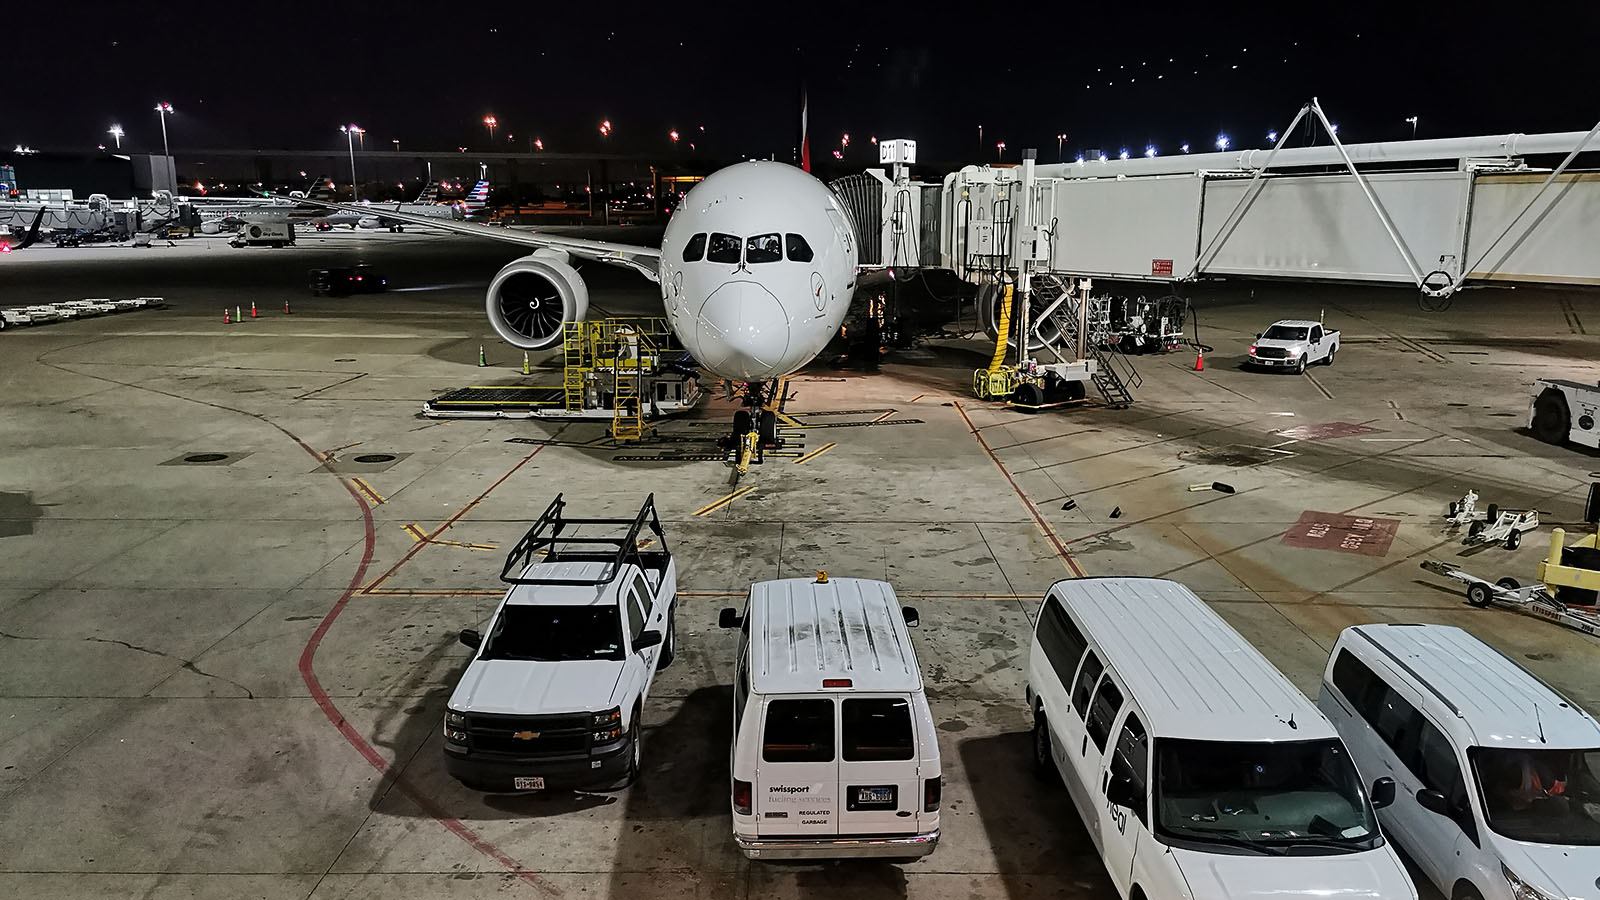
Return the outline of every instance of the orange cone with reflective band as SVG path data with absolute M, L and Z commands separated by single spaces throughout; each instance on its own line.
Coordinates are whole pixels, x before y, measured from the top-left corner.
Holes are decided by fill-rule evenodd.
M 286 298 L 284 302 L 284 314 L 291 314 L 290 305 L 290 301 Z
M 258 314 L 255 302 L 252 300 L 252 305 L 251 318 L 257 318 Z
M 231 324 L 231 317 L 229 312 L 225 307 L 224 312 L 224 324 Z
M 1197 351 L 1197 356 L 1194 368 L 1194 371 L 1204 371 L 1203 351 Z

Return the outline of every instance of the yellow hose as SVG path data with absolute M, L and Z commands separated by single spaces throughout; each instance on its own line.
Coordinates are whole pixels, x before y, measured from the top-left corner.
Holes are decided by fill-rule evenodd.
M 1003 366 L 1007 351 L 1013 294 L 1013 285 L 1007 284 L 1002 288 L 1001 308 L 997 328 L 998 332 L 996 349 L 987 371 L 992 374 L 998 372 Z

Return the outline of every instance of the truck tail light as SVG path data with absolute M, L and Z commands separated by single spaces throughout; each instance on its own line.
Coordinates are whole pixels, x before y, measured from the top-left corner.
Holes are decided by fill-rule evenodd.
M 732 803 L 736 813 L 742 815 L 750 815 L 752 811 L 752 783 L 735 779 L 733 783 L 732 794 Z
M 938 811 L 942 797 L 942 777 L 936 776 L 925 781 L 924 811 L 931 813 Z

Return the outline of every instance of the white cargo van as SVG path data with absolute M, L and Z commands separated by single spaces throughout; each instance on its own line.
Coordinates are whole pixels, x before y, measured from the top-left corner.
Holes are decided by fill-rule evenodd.
M 730 761 L 734 840 L 750 859 L 872 857 L 911 860 L 932 853 L 940 836 L 941 766 L 936 735 L 907 625 L 916 625 L 915 610 L 899 608 L 889 583 L 849 578 L 830 579 L 822 572 L 817 578 L 772 581 L 753 584 L 744 614 L 724 608 L 719 624 L 742 631 L 736 667 Z
M 1394 851 L 1381 834 L 1372 806 L 1392 799 L 1393 781 L 1382 778 L 1369 793 L 1338 734 L 1307 697 L 1186 587 L 1170 581 L 1136 578 L 1062 580 L 1051 587 L 1040 610 L 1028 663 L 1027 697 L 1034 717 L 1034 756 L 1040 772 L 1063 780 L 1121 898 L 1265 898 L 1318 897 L 1414 899 L 1417 894 Z
M 1319 704 L 1338 729 L 1364 773 L 1392 775 L 1399 787 L 1398 800 L 1379 815 L 1384 826 L 1449 900 L 1592 900 L 1600 896 L 1600 723 L 1510 659 L 1459 628 L 1438 625 L 1364 625 L 1345 629 L 1337 641 L 1324 674 Z

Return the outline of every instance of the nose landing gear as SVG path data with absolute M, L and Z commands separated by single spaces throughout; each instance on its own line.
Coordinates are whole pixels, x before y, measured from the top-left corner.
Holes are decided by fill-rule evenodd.
M 732 432 L 717 442 L 720 448 L 736 452 L 736 469 L 739 474 L 744 474 L 752 462 L 759 464 L 763 461 L 764 451 L 782 447 L 782 442 L 776 431 L 777 422 L 776 413 L 769 407 L 774 401 L 778 384 L 758 381 L 744 386 L 744 408 L 734 412 Z

